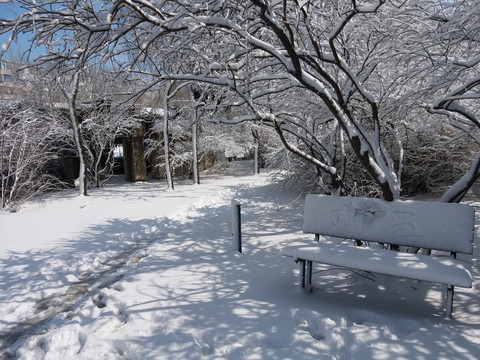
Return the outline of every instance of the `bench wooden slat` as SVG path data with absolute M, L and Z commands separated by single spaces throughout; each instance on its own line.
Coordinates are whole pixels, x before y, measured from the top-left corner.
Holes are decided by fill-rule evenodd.
M 474 209 L 467 205 L 420 201 L 400 201 L 388 202 L 378 199 L 329 196 L 310 194 L 306 196 L 303 231 L 307 233 L 318 234 L 376 242 L 471 254 L 473 249 Z
M 348 268 L 395 276 L 469 288 L 472 286 L 472 277 L 469 264 L 448 257 L 442 258 L 418 254 L 413 254 L 380 249 L 374 249 L 366 247 L 354 247 L 343 244 L 329 244 L 317 243 L 313 245 L 295 245 L 285 246 L 282 250 L 282 255 L 300 259 Z

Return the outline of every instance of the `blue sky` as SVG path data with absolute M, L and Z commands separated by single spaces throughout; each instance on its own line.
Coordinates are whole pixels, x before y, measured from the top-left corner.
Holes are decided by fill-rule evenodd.
M 8 60 L 19 60 L 24 52 L 28 49 L 30 44 L 31 34 L 24 34 L 18 38 L 16 42 L 13 42 L 8 50 L 1 59 Z M 9 19 L 14 18 L 21 14 L 24 10 L 20 7 L 18 3 L 14 1 L 6 3 L 0 0 L 0 18 L 5 18 Z M 7 42 L 10 34 L 4 34 L 0 36 L 0 44 L 2 45 Z M 34 57 L 41 54 L 42 49 L 36 49 L 32 54 L 33 58 Z

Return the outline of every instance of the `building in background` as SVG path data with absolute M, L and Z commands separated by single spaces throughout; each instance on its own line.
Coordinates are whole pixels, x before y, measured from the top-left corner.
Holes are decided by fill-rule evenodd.
M 34 80 L 36 71 L 33 67 L 29 67 L 24 64 L 4 60 L 0 60 L 0 100 L 13 100 L 18 99 L 32 90 Z

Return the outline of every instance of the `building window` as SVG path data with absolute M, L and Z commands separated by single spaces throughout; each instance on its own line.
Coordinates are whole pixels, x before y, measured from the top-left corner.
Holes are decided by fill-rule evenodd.
M 14 81 L 14 77 L 12 75 L 6 74 L 2 74 L 1 77 L 3 82 L 12 82 Z

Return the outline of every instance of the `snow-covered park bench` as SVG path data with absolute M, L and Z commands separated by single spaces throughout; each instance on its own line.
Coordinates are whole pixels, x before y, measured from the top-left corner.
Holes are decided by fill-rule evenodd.
M 300 265 L 300 287 L 312 287 L 312 263 L 316 262 L 346 268 L 437 283 L 446 285 L 446 316 L 452 317 L 454 286 L 469 288 L 473 285 L 469 263 L 457 259 L 457 253 L 472 254 L 474 230 L 474 209 L 470 205 L 419 201 L 399 201 L 389 202 L 379 199 L 327 196 L 309 194 L 305 200 L 303 232 L 314 234 L 316 242 L 286 245 L 282 250 L 282 255 L 294 258 Z M 363 246 L 350 245 L 345 239 L 352 239 L 362 242 Z M 389 249 L 390 245 L 399 246 L 403 250 L 407 247 L 409 251 L 393 251 Z M 418 252 L 418 248 L 435 250 L 429 255 Z

